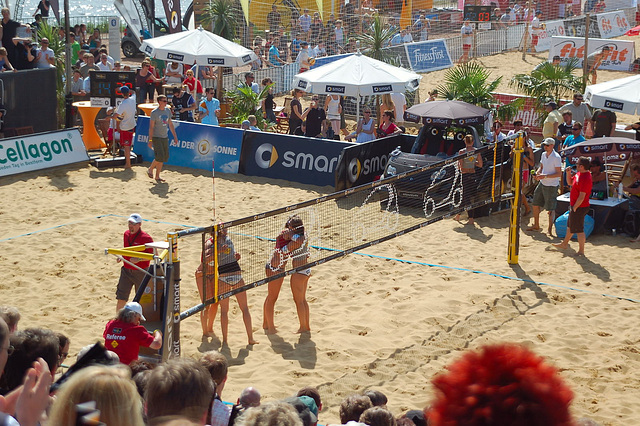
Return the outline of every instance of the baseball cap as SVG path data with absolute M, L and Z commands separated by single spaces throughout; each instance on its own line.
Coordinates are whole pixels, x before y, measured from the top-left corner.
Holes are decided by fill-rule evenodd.
M 133 223 L 136 224 L 140 223 L 142 222 L 142 218 L 140 214 L 134 213 L 129 216 L 128 221 Z
M 301 419 L 304 426 L 309 426 L 317 422 L 317 415 L 313 414 L 306 404 L 302 401 L 300 397 L 289 397 L 283 400 L 283 401 L 293 406 L 297 411 L 300 419 Z
M 122 94 L 126 94 L 130 92 L 130 91 L 129 87 L 125 86 L 122 86 L 121 85 L 120 90 Z
M 310 44 L 306 41 L 301 41 L 300 44 L 302 46 L 307 46 Z
M 135 302 L 129 302 L 125 305 L 124 309 L 132 311 L 140 315 L 142 320 L 146 322 L 146 319 L 143 314 L 142 311 L 142 307 L 139 303 Z
M 555 146 L 556 141 L 552 138 L 547 138 L 541 143 L 544 145 L 548 145 Z
M 556 107 L 557 109 L 557 105 L 556 102 L 550 101 L 545 104 L 545 106 L 550 106 L 555 109 Z
M 316 403 L 314 399 L 308 396 L 304 395 L 298 397 L 307 407 L 313 415 L 314 414 L 317 418 L 318 412 L 318 408 Z

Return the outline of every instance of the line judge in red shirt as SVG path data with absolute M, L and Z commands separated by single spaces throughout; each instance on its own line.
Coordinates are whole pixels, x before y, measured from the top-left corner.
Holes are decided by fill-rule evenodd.
M 579 158 L 577 165 L 577 173 L 566 174 L 567 185 L 571 185 L 570 198 L 570 210 L 566 233 L 564 240 L 558 244 L 554 244 L 555 247 L 562 249 L 568 249 L 570 240 L 574 233 L 578 235 L 579 249 L 576 255 L 580 256 L 584 256 L 584 252 L 586 237 L 584 230 L 584 220 L 589 208 L 589 200 L 592 190 L 592 177 L 590 171 L 590 160 L 584 156 Z
M 120 310 L 124 307 L 128 300 L 132 287 L 138 289 L 145 275 L 144 272 L 125 262 L 124 263 L 121 270 L 116 292 L 117 306 L 116 313 L 119 314 Z M 152 237 L 141 229 L 142 216 L 136 213 L 132 213 L 128 219 L 128 230 L 124 232 L 124 248 L 128 247 L 147 244 L 153 241 Z M 122 256 L 127 260 L 131 262 L 141 269 L 145 270 L 149 267 L 150 261 L 126 256 Z M 148 248 L 143 252 L 152 253 L 154 249 Z
M 133 361 L 138 359 L 139 347 L 148 347 L 152 349 L 160 349 L 162 345 L 162 334 L 158 329 L 152 336 L 144 327 L 139 324 L 141 320 L 147 321 L 142 312 L 142 308 L 140 304 L 136 302 L 128 302 L 119 312 L 116 318 L 108 322 L 105 328 L 103 335 L 105 339 L 105 347 L 118 355 L 121 363 L 128 365 Z

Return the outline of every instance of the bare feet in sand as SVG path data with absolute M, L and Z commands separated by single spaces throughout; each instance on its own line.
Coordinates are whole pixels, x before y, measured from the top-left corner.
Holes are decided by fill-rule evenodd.
M 555 247 L 559 249 L 565 250 L 569 248 L 569 246 L 562 243 L 557 243 L 555 244 L 551 244 Z

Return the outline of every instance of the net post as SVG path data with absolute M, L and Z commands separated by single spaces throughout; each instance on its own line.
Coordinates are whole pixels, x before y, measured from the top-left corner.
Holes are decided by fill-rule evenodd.
M 520 216 L 520 211 L 522 192 L 522 160 L 524 148 L 524 137 L 522 132 L 519 132 L 519 136 L 515 140 L 513 160 L 513 171 L 512 180 L 514 195 L 510 213 L 509 241 L 508 244 L 508 263 L 512 265 L 518 264 L 519 246 Z
M 162 360 L 163 362 L 169 359 L 180 357 L 181 352 L 180 335 L 180 261 L 178 253 L 178 234 L 175 232 L 168 232 L 167 237 L 170 253 L 166 260 L 167 264 L 166 280 L 165 284 L 165 305 L 163 311 L 163 326 L 164 331 L 162 351 Z

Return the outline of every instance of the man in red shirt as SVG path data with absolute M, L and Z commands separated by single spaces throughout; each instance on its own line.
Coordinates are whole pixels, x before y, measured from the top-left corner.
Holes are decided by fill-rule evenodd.
M 126 262 L 122 266 L 119 280 L 116 291 L 117 305 L 116 313 L 118 314 L 125 305 L 129 297 L 132 288 L 135 284 L 136 291 L 140 285 L 145 275 L 143 271 L 149 267 L 150 261 L 132 257 L 124 256 L 124 259 L 136 265 L 139 269 Z M 141 226 L 142 219 L 140 214 L 135 213 L 130 215 L 128 222 L 128 230 L 124 232 L 124 247 L 128 247 L 147 244 L 154 241 L 146 232 L 142 231 Z M 152 253 L 154 249 L 148 248 L 144 252 Z
M 566 249 L 569 247 L 569 242 L 574 233 L 578 235 L 579 249 L 576 255 L 584 256 L 584 250 L 586 238 L 584 231 L 584 219 L 589 209 L 589 200 L 592 190 L 592 179 L 590 171 L 590 160 L 586 157 L 580 157 L 577 163 L 577 174 L 566 174 L 567 180 L 567 184 L 571 185 L 570 200 L 570 210 L 566 233 L 564 240 L 558 244 L 554 244 L 555 248 Z
M 105 339 L 105 347 L 118 355 L 121 363 L 128 365 L 133 361 L 138 359 L 139 347 L 141 346 L 153 349 L 160 349 L 162 345 L 162 334 L 158 329 L 152 336 L 140 323 L 141 320 L 146 320 L 142 313 L 142 308 L 140 304 L 136 302 L 129 302 L 120 310 L 116 319 L 109 321 L 106 326 L 103 335 Z

